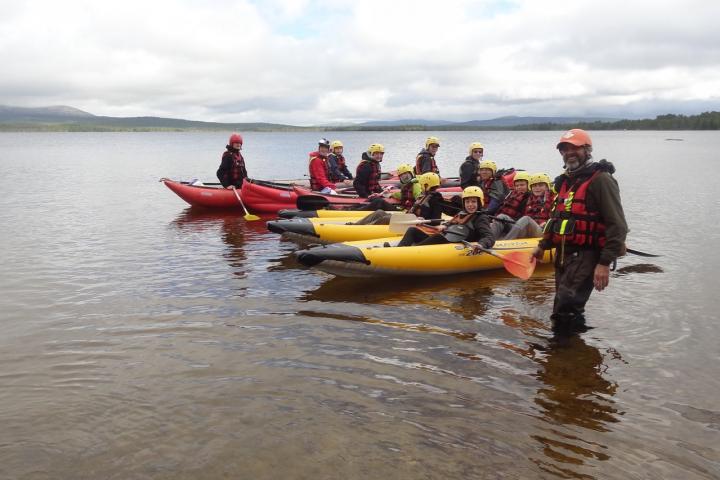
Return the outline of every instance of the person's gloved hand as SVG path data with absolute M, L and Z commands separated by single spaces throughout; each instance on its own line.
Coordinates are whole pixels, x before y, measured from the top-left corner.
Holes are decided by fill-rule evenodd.
M 533 251 L 532 254 L 536 259 L 541 260 L 543 259 L 545 250 L 543 249 L 538 245 Z

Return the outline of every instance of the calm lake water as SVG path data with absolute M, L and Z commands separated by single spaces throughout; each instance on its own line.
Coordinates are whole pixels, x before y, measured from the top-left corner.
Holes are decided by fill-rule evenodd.
M 213 180 L 227 133 L 0 133 L 1 204 L 0 328 L 0 479 L 276 479 L 456 478 L 701 479 L 720 478 L 720 362 L 717 273 L 720 269 L 717 161 L 720 144 L 719 132 L 596 132 L 595 157 L 614 161 L 630 228 L 629 247 L 663 255 L 658 259 L 622 258 L 606 292 L 594 293 L 588 305 L 589 332 L 572 338 L 554 338 L 548 327 L 554 286 L 551 269 L 541 269 L 526 283 L 501 272 L 429 279 L 378 281 L 340 279 L 300 267 L 290 255 L 296 246 L 266 231 L 263 221 L 246 223 L 240 215 L 194 212 L 157 180 L 161 177 Z M 486 157 L 504 165 L 558 174 L 562 163 L 554 147 L 560 132 L 441 132 L 440 172 L 454 176 L 471 140 L 486 144 Z M 318 133 L 247 133 L 244 153 L 252 176 L 264 179 L 298 177 L 307 172 L 306 153 L 315 147 Z M 386 171 L 413 158 L 426 132 L 367 132 L 336 135 L 344 141 L 352 169 L 369 143 L 384 142 Z

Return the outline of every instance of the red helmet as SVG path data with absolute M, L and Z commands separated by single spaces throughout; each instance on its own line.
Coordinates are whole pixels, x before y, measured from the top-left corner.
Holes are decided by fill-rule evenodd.
M 240 134 L 236 133 L 234 133 L 230 136 L 228 144 L 233 145 L 234 143 L 238 143 L 243 144 L 243 140 Z
M 556 147 L 558 150 L 563 143 L 568 143 L 577 146 L 592 146 L 592 142 L 590 137 L 588 133 L 581 129 L 572 129 L 563 134 Z

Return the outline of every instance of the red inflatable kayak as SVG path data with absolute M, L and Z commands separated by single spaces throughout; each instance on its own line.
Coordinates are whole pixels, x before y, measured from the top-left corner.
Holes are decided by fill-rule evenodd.
M 365 203 L 369 200 L 354 195 L 338 194 L 334 195 L 330 194 L 324 194 L 317 192 L 305 187 L 294 185 L 293 188 L 297 199 L 297 196 L 304 196 L 311 195 L 317 197 L 325 197 L 331 204 L 338 205 L 351 205 Z M 388 199 L 389 203 L 394 203 L 392 200 Z M 294 206 L 289 208 L 295 208 Z
M 224 188 L 218 185 L 192 185 L 187 182 L 182 182 L 164 178 L 161 180 L 168 188 L 193 207 L 198 207 L 218 209 L 241 209 L 240 205 L 233 191 Z
M 293 186 L 285 184 L 258 180 L 246 179 L 243 183 L 241 194 L 242 199 L 249 211 L 257 213 L 275 213 L 283 209 L 296 208 L 297 193 L 293 190 Z
M 297 196 L 293 190 L 291 185 L 250 179 L 246 179 L 241 189 L 237 189 L 247 209 L 256 213 L 276 213 L 279 209 L 296 208 L 296 200 Z M 163 178 L 162 182 L 182 199 L 192 206 L 211 209 L 242 209 L 232 189 L 226 189 L 217 184 L 209 185 L 193 185 L 189 183 Z

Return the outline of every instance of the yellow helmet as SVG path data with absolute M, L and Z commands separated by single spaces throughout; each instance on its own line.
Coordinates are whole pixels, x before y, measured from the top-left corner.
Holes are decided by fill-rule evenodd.
M 530 183 L 531 177 L 529 173 L 526 171 L 517 171 L 513 179 L 513 183 L 519 181 L 524 181 L 528 182 L 529 185 Z
M 552 182 L 550 178 L 547 174 L 543 173 L 535 173 L 530 177 L 529 184 L 531 186 L 541 183 L 545 183 L 550 187 Z
M 473 151 L 473 150 L 478 149 L 484 150 L 484 147 L 482 143 L 478 142 L 474 142 L 470 144 L 469 149 L 469 154 L 471 155 Z
M 374 143 L 369 146 L 367 151 L 369 154 L 373 154 L 377 152 L 385 153 L 384 152 L 384 146 L 381 144 Z
M 484 202 L 484 194 L 481 188 L 476 186 L 469 186 L 464 189 L 462 193 L 462 197 L 463 201 L 467 198 L 472 198 L 474 197 L 479 199 L 479 203 L 481 207 Z
M 413 173 L 413 168 L 410 164 L 404 163 L 397 167 L 397 172 L 398 176 L 402 175 L 404 173 Z
M 433 172 L 428 172 L 417 177 L 420 185 L 422 186 L 423 190 L 428 190 L 431 188 L 439 186 L 441 182 L 439 175 Z
M 433 136 L 429 137 L 428 137 L 425 142 L 425 148 L 427 149 L 430 145 L 435 144 L 440 145 L 440 142 L 438 138 Z
M 481 169 L 488 169 L 492 170 L 494 176 L 497 171 L 497 166 L 495 162 L 493 161 L 488 160 L 484 160 L 480 162 L 478 166 L 478 170 Z
M 337 140 L 331 142 L 330 147 L 332 149 L 339 147 L 343 147 L 343 143 L 341 141 Z

